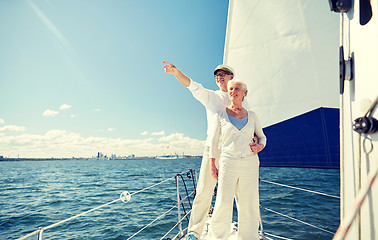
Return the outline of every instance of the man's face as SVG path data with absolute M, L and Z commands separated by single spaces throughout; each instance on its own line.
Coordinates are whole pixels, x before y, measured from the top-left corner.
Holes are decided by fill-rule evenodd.
M 227 85 L 228 81 L 232 79 L 233 77 L 233 75 L 226 71 L 222 70 L 218 70 L 215 75 L 216 81 L 221 91 L 227 92 Z

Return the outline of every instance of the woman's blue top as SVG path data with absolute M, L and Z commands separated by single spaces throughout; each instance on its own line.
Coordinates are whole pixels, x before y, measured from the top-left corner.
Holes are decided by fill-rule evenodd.
M 241 119 L 235 118 L 231 116 L 227 113 L 228 116 L 231 123 L 239 130 L 240 130 L 247 124 L 248 120 L 248 115 L 245 117 Z

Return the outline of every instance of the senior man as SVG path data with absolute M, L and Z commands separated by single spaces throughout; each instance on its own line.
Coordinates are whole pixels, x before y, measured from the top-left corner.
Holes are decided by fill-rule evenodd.
M 189 223 L 187 240 L 196 240 L 200 238 L 212 200 L 213 192 L 217 182 L 215 178 L 211 174 L 210 169 L 209 150 L 211 137 L 209 134 L 214 126 L 211 126 L 211 123 L 215 122 L 216 114 L 218 112 L 225 109 L 231 102 L 227 93 L 227 84 L 229 80 L 233 79 L 234 75 L 234 71 L 229 65 L 219 65 L 214 70 L 214 76 L 219 89 L 214 91 L 214 90 L 207 89 L 187 76 L 171 63 L 164 61 L 163 60 L 165 72 L 173 75 L 186 87 L 190 90 L 194 97 L 203 104 L 206 109 L 207 121 L 207 138 L 204 151 L 201 165 L 201 169 L 197 185 L 196 194 L 193 204 Z M 243 107 L 248 109 L 248 104 L 243 100 Z M 219 151 L 216 160 L 216 165 L 218 165 L 219 157 Z

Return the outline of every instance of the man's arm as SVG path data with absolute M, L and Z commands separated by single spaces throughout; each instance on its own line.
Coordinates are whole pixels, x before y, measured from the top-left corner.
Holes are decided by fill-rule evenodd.
M 195 98 L 199 101 L 207 108 L 211 109 L 215 111 L 214 108 L 217 100 L 216 99 L 217 97 L 214 91 L 205 88 L 200 84 L 192 80 L 187 76 L 180 71 L 179 69 L 169 62 L 163 61 L 164 65 L 165 72 L 175 76 L 182 84 L 190 90 Z

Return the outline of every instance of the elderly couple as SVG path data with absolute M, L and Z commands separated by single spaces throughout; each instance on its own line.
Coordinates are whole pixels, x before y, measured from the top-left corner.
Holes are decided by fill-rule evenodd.
M 207 137 L 200 173 L 188 229 L 187 240 L 195 240 L 200 238 L 209 208 L 211 204 L 213 191 L 218 180 L 218 190 L 213 214 L 207 239 L 228 239 L 232 220 L 234 195 L 237 191 L 238 221 L 238 239 L 259 239 L 258 233 L 259 219 L 259 192 L 258 188 L 259 166 L 258 152 L 262 150 L 266 144 L 266 138 L 256 114 L 248 109 L 248 105 L 244 99 L 247 93 L 247 88 L 244 82 L 234 79 L 234 72 L 232 68 L 226 65 L 220 65 L 214 69 L 214 74 L 219 90 L 215 91 L 207 89 L 184 74 L 171 63 L 163 61 L 165 72 L 173 75 L 186 87 L 192 92 L 193 96 L 205 106 L 208 124 Z

